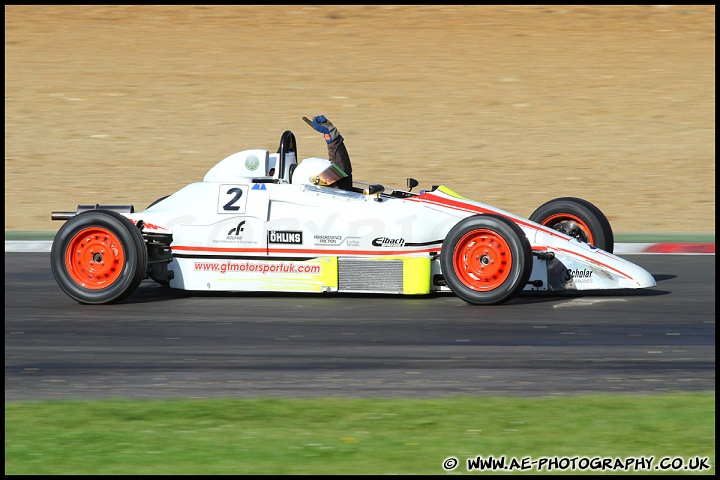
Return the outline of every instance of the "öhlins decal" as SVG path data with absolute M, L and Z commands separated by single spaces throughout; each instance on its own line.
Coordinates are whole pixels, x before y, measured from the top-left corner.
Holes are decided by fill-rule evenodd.
M 298 231 L 268 231 L 268 244 L 303 244 L 302 232 Z

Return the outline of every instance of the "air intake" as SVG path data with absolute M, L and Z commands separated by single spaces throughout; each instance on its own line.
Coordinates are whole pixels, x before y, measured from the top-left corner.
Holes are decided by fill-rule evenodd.
M 350 259 L 339 257 L 338 262 L 338 292 L 344 292 L 387 293 L 403 294 L 403 260 Z

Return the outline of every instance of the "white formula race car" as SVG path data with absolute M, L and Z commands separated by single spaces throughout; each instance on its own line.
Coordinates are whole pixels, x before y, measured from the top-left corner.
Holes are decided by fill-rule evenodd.
M 310 158 L 298 163 L 295 136 L 288 130 L 282 136 L 277 154 L 261 149 L 244 150 L 229 156 L 210 169 L 201 182 L 193 183 L 137 212 L 132 205 L 79 205 L 74 212 L 52 212 L 52 219 L 65 221 L 53 240 L 50 263 L 58 285 L 68 296 L 84 304 L 107 304 L 125 299 L 147 278 L 171 288 L 191 291 L 256 292 L 346 292 L 420 295 L 449 290 L 469 304 L 487 305 L 505 302 L 524 290 L 554 292 L 573 290 L 635 289 L 655 286 L 655 278 L 642 268 L 612 254 L 614 243 L 612 228 L 601 211 L 586 200 L 569 197 L 551 200 L 537 209 L 528 219 L 464 197 L 443 186 L 412 193 L 418 182 L 410 177 L 405 191 L 356 182 L 350 191 L 313 184 L 301 166 L 320 160 Z

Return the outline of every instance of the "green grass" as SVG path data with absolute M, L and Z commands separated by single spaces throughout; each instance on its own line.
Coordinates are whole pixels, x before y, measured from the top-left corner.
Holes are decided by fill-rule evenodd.
M 715 394 L 671 394 L 656 396 L 595 396 L 534 399 L 465 397 L 431 400 L 309 399 L 269 399 L 48 401 L 5 404 L 5 474 L 443 474 L 442 461 L 454 455 L 461 463 L 452 473 L 466 473 L 466 459 L 482 456 L 533 457 L 603 457 L 623 459 L 640 456 L 693 458 L 708 457 L 712 468 L 701 473 L 715 473 Z M 599 472 L 581 471 L 577 473 L 634 473 L 630 472 Z

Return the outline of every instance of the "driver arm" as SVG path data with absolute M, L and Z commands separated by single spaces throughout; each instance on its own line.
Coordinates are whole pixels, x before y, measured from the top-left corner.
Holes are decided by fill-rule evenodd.
M 340 134 L 333 142 L 327 144 L 329 161 L 341 167 L 349 176 L 339 181 L 338 182 L 338 187 L 344 189 L 348 189 L 352 188 L 352 167 L 348 151 L 344 143 L 344 139 Z

